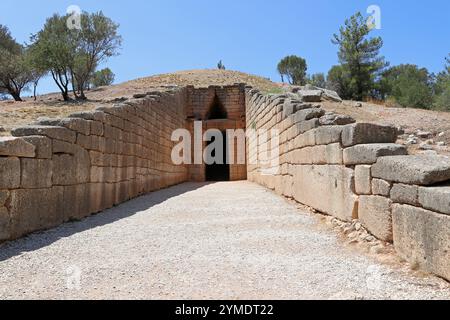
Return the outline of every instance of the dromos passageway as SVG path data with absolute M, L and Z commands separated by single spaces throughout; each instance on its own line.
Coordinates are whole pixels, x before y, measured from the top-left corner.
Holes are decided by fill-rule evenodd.
M 209 184 L 201 183 L 188 183 L 150 194 L 136 199 L 79 222 L 65 224 L 57 228 L 4 244 L 0 252 L 0 298 L 99 299 L 109 298 L 146 299 L 346 299 L 374 298 L 411 299 L 450 298 L 450 288 L 447 283 L 436 277 L 417 277 L 404 268 L 379 263 L 372 258 L 344 244 L 315 217 L 262 187 L 248 182 L 222 182 Z

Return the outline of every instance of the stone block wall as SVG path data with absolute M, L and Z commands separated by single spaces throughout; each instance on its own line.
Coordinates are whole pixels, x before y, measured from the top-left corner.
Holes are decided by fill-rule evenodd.
M 409 156 L 404 146 L 395 144 L 398 132 L 395 127 L 356 123 L 347 117 L 324 112 L 317 103 L 306 103 L 292 95 L 264 95 L 257 90 L 247 88 L 246 93 L 247 129 L 270 131 L 275 129 L 279 138 L 260 139 L 260 134 L 249 137 L 247 142 L 248 154 L 248 179 L 263 185 L 286 197 L 292 198 L 321 212 L 346 221 L 357 219 L 375 236 L 384 241 L 393 242 L 398 254 L 406 260 L 428 271 L 450 280 L 450 158 L 440 156 Z M 277 156 L 275 146 L 279 140 L 279 163 L 271 161 Z
M 216 129 L 225 132 L 228 130 L 245 130 L 246 126 L 245 97 L 245 84 L 238 84 L 226 86 L 211 86 L 207 88 L 195 88 L 189 85 L 186 89 L 187 95 L 187 115 L 188 121 L 187 126 L 194 138 L 194 121 L 202 121 L 202 132 L 204 133 L 210 129 Z M 241 164 L 235 161 L 230 164 L 230 181 L 245 180 L 247 172 L 246 168 L 246 164 Z M 205 175 L 205 164 L 194 164 L 189 167 L 191 181 L 204 182 L 206 178 Z M 208 119 L 208 114 L 217 100 L 227 113 L 227 119 Z M 237 140 L 235 140 L 234 149 L 237 150 Z M 206 147 L 206 142 L 204 142 L 202 147 Z
M 186 90 L 177 91 L 150 95 L 112 106 L 100 106 L 94 111 L 74 114 L 65 119 L 47 119 L 33 125 L 15 129 L 12 133 L 14 137 L 0 138 L 0 241 L 15 239 L 34 231 L 50 228 L 67 221 L 79 219 L 101 211 L 143 194 L 183 182 L 188 180 L 188 166 L 176 166 L 172 163 L 171 154 L 174 143 L 170 140 L 173 130 L 186 127 Z

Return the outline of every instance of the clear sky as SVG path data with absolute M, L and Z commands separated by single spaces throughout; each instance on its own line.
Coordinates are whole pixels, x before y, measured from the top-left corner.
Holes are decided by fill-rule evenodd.
M 297 54 L 307 59 L 309 73 L 326 72 L 337 62 L 337 48 L 330 40 L 347 18 L 359 10 L 365 15 L 369 5 L 378 5 L 381 10 L 382 30 L 374 30 L 373 35 L 381 35 L 385 43 L 381 52 L 391 64 L 410 63 L 425 67 L 434 73 L 443 70 L 444 59 L 450 51 L 450 0 L 413 1 L 409 0 L 252 0 L 229 0 L 225 1 L 209 0 L 58 0 L 0 0 L 0 23 L 8 26 L 16 39 L 20 42 L 28 41 L 30 34 L 38 31 L 49 16 L 56 12 L 64 14 L 68 6 L 77 5 L 84 11 L 92 12 L 101 10 L 120 25 L 120 32 L 124 39 L 121 55 L 111 59 L 107 64 L 116 74 L 116 83 L 140 77 L 186 69 L 215 68 L 221 58 L 227 68 L 256 74 L 279 81 L 275 67 L 280 59 L 289 54 Z M 58 90 L 48 78 L 38 88 L 39 93 Z

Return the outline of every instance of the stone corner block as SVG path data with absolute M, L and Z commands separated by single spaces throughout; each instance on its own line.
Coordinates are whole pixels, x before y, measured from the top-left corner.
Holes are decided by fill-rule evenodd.
M 417 265 L 422 269 L 442 277 L 450 281 L 450 216 L 441 214 L 408 205 L 393 204 L 393 215 L 394 245 L 397 252 L 401 257 L 413 264 Z
M 357 194 L 362 195 L 370 195 L 372 192 L 371 187 L 372 189 L 371 182 L 371 166 L 367 165 L 360 165 L 355 167 L 355 190 Z
M 379 158 L 377 162 L 372 168 L 372 173 L 373 177 L 389 181 L 414 185 L 430 185 L 450 180 L 450 158 L 445 156 L 425 155 L 419 155 L 415 156 L 391 156 Z
M 384 126 L 375 124 L 367 123 L 358 123 L 345 126 L 342 133 L 342 143 L 344 147 L 348 147 L 360 144 L 383 143 L 395 143 L 398 136 L 398 132 L 397 128 L 390 126 Z
M 378 158 L 386 156 L 393 156 L 408 155 L 406 147 L 398 144 L 383 143 L 381 144 L 364 144 L 358 145 L 348 148 L 344 150 L 344 162 L 346 165 L 369 164 L 373 164 L 377 162 Z
M 60 140 L 72 143 L 75 143 L 76 139 L 76 133 L 73 131 L 63 127 L 55 126 L 44 126 L 32 125 L 30 126 L 20 127 L 12 130 L 12 135 L 17 137 L 32 136 L 46 136 L 53 139 Z
M 393 241 L 392 218 L 391 209 L 392 201 L 386 197 L 376 196 L 360 196 L 359 201 L 359 218 L 364 226 L 376 237 L 381 240 L 391 242 Z
M 28 142 L 21 138 L 11 137 L 0 137 L 0 156 L 10 156 L 23 157 L 32 158 L 36 156 L 36 149 L 34 145 Z

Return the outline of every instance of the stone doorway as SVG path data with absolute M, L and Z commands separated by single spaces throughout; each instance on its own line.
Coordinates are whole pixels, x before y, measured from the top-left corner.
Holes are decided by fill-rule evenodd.
M 228 159 L 228 145 L 226 132 L 222 130 L 223 147 L 222 145 L 223 154 L 223 158 L 221 163 L 216 163 L 209 165 L 205 165 L 205 173 L 206 181 L 216 182 L 219 181 L 230 181 L 230 167 Z M 208 145 L 209 145 L 215 141 L 213 137 L 213 141 L 209 142 Z M 215 152 L 212 153 L 213 157 L 216 157 Z

